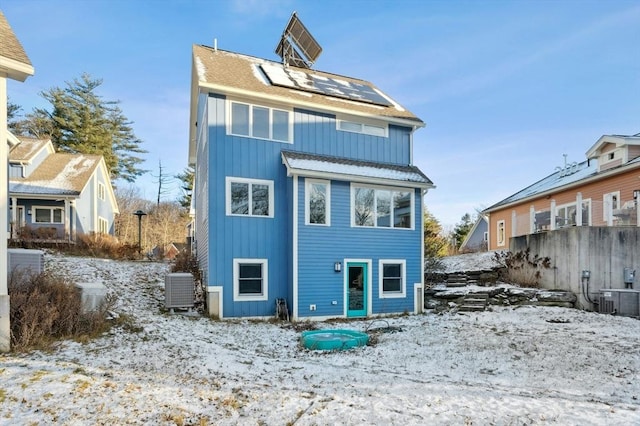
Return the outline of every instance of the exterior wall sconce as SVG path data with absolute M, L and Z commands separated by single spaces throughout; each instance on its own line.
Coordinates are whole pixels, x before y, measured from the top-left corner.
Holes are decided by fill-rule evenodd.
M 341 261 L 340 263 L 339 261 L 334 263 L 334 271 L 337 272 L 341 272 Z

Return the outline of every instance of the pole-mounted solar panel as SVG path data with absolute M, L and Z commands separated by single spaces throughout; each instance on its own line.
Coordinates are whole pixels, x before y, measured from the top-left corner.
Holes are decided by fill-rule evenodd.
M 290 64 L 299 67 L 310 68 L 322 52 L 322 48 L 303 24 L 294 11 L 283 33 L 280 41 L 275 51 L 283 60 L 286 65 Z

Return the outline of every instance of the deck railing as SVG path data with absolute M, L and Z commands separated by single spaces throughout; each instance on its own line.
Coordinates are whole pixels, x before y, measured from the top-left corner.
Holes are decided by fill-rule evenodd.
M 640 211 L 637 200 L 619 200 L 614 198 L 603 201 L 601 200 L 583 199 L 579 194 L 574 202 L 556 206 L 555 200 L 551 200 L 550 207 L 538 209 L 533 204 L 528 213 L 520 214 L 512 213 L 512 227 L 511 231 L 512 237 L 554 230 L 572 226 L 628 226 L 633 227 L 640 226 Z M 578 209 L 579 204 L 582 208 Z

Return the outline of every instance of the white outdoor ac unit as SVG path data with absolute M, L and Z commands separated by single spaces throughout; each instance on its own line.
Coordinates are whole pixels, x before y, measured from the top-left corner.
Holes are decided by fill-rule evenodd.
M 12 248 L 8 250 L 8 273 L 21 273 L 33 275 L 37 275 L 44 272 L 44 252 L 40 250 L 28 249 L 18 249 Z
M 192 308 L 195 302 L 194 287 L 194 279 L 191 273 L 172 273 L 165 276 L 165 307 L 170 309 L 177 308 Z
M 631 289 L 601 289 L 599 301 L 599 313 L 614 314 L 631 317 L 638 317 L 640 314 L 640 291 Z

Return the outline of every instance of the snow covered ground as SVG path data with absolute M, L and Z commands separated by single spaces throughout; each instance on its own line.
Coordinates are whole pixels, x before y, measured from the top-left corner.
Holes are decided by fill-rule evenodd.
M 117 330 L 89 343 L 64 342 L 50 353 L 37 352 L 21 355 L 0 355 L 0 424 L 97 424 L 344 425 L 364 424 L 389 425 L 514 425 L 547 424 L 570 425 L 640 425 L 640 322 L 634 319 L 609 316 L 568 309 L 535 307 L 505 308 L 483 313 L 406 316 L 381 320 L 325 323 L 323 327 L 362 330 L 393 326 L 402 330 L 377 334 L 376 344 L 343 352 L 305 351 L 298 346 L 299 333 L 289 325 L 251 321 L 220 322 L 201 317 L 163 313 L 163 282 L 166 264 L 112 261 L 47 255 L 47 265 L 83 281 L 100 281 L 119 296 L 118 312 L 131 316 L 136 326 Z

